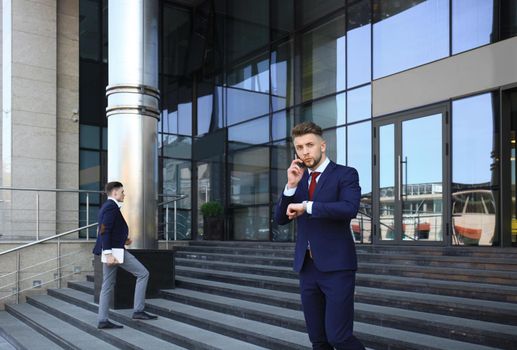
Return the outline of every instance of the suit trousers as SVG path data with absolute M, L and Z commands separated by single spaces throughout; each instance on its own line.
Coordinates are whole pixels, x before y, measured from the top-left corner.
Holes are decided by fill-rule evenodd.
M 302 305 L 308 333 L 314 350 L 349 350 L 363 350 L 364 346 L 353 334 L 355 271 L 351 270 L 344 270 L 328 272 L 319 271 L 316 267 L 312 258 L 307 253 L 300 274 L 300 285 Z
M 111 300 L 116 279 L 117 267 L 120 267 L 132 274 L 137 278 L 136 282 L 134 298 L 134 312 L 139 312 L 144 310 L 145 306 L 145 296 L 149 275 L 148 270 L 130 253 L 126 250 L 124 250 L 124 261 L 122 264 L 109 266 L 108 264 L 103 264 L 103 281 L 99 298 L 98 322 L 108 321 L 109 304 Z

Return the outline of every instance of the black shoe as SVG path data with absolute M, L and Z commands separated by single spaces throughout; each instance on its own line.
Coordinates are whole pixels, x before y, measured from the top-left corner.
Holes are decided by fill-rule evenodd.
M 119 329 L 124 327 L 122 325 L 118 325 L 113 323 L 108 320 L 106 321 L 99 322 L 98 327 L 96 328 L 101 329 Z
M 153 320 L 158 318 L 158 316 L 152 315 L 147 313 L 143 311 L 139 312 L 134 312 L 132 318 L 136 320 Z

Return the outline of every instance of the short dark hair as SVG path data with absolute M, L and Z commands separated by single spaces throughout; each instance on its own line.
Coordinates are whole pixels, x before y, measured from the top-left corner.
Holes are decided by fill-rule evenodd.
M 114 182 L 108 182 L 105 186 L 105 191 L 106 195 L 110 195 L 113 190 L 116 189 L 123 187 L 123 185 L 122 183 L 117 181 L 112 181 Z
M 304 122 L 295 126 L 292 130 L 291 134 L 293 139 L 297 137 L 302 136 L 308 134 L 313 134 L 317 135 L 321 137 L 323 133 L 321 127 L 316 124 L 312 122 Z

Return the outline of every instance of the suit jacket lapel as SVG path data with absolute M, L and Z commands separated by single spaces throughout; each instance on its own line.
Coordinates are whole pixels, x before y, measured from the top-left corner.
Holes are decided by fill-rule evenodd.
M 316 186 L 313 197 L 313 201 L 317 198 L 318 194 L 323 187 L 324 187 L 325 183 L 329 176 L 336 166 L 335 162 L 330 161 L 330 162 L 322 174 L 321 174 Z
M 302 179 L 300 180 L 298 188 L 300 189 L 300 194 L 301 198 L 306 198 L 307 201 L 308 199 L 308 179 L 309 177 L 308 172 L 309 171 L 305 170 L 302 176 Z

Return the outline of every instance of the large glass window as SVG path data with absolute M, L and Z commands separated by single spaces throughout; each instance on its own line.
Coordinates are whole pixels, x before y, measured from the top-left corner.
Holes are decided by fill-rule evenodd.
M 229 156 L 231 183 L 231 203 L 237 205 L 250 205 L 265 204 L 269 203 L 269 148 L 265 146 L 263 147 L 255 147 L 233 153 Z
M 304 105 L 301 110 L 300 121 L 312 121 L 325 129 L 339 125 L 344 125 L 346 121 L 346 93 L 342 93 L 337 95 L 315 101 L 309 104 Z
M 301 15 L 300 22 L 301 25 L 305 25 L 315 21 L 345 6 L 345 0 L 302 0 L 300 1 L 296 1 Z
M 281 111 L 273 114 L 271 128 L 272 140 L 278 140 L 290 137 L 292 129 L 294 125 L 294 120 L 292 110 L 285 111 Z
M 161 73 L 176 76 L 180 76 L 185 73 L 187 58 L 189 54 L 189 41 L 191 37 L 191 15 L 190 11 L 177 7 L 172 6 L 165 4 L 164 9 L 162 33 L 163 33 L 163 41 L 162 45 L 163 49 L 162 62 L 163 68 Z
M 323 133 L 323 138 L 325 139 L 327 147 L 326 150 L 326 154 L 328 158 L 338 164 L 345 165 L 346 163 L 346 127 L 341 127 L 335 129 L 325 130 Z
M 352 87 L 371 82 L 371 25 L 370 21 L 371 15 L 370 0 L 361 0 L 348 7 L 347 20 L 347 87 Z
M 348 127 L 348 145 L 347 149 L 348 161 L 348 165 L 355 168 L 358 172 L 361 189 L 361 204 L 360 211 L 356 219 L 352 220 L 351 227 L 356 242 L 367 243 L 372 243 L 372 237 L 371 232 L 372 228 L 371 221 L 372 209 L 372 159 L 371 136 L 371 121 L 361 123 L 352 125 Z
M 294 101 L 293 96 L 293 49 L 292 40 L 279 45 L 271 52 L 271 85 L 272 105 L 273 111 L 279 110 L 293 105 Z
M 244 147 L 248 147 L 251 145 L 263 144 L 269 142 L 269 117 L 264 117 L 228 128 L 228 140 L 230 149 L 235 150 Z
M 225 41 L 226 63 L 234 64 L 253 53 L 266 48 L 269 42 L 269 0 L 226 0 L 227 14 L 225 24 Z
M 310 100 L 336 92 L 344 90 L 346 86 L 346 55 L 345 17 L 341 16 L 315 29 L 308 32 L 303 35 L 302 78 L 302 95 L 304 101 Z
M 232 210 L 233 232 L 233 239 L 238 240 L 258 240 L 262 241 L 266 240 L 270 240 L 269 221 L 269 206 L 258 206 L 252 207 L 236 208 Z
M 255 117 L 269 113 L 269 60 L 268 55 L 262 55 L 242 65 L 229 72 L 227 79 L 227 99 L 226 108 L 228 125 L 230 125 Z
M 452 0 L 452 53 L 454 54 L 493 42 L 496 36 L 497 28 L 493 25 L 498 22 L 494 22 L 494 0 Z
M 177 201 L 176 221 L 174 221 L 174 208 L 172 203 L 161 208 L 161 215 L 158 227 L 158 235 L 161 240 L 167 238 L 172 239 L 191 239 L 192 235 L 191 230 L 191 226 L 192 215 L 191 208 L 192 204 L 191 199 L 191 160 L 170 159 L 164 158 L 162 162 L 163 178 L 163 184 L 162 193 L 165 195 L 159 199 L 164 202 L 172 199 L 166 195 L 186 195 L 187 197 L 181 200 Z M 165 211 L 169 211 L 168 215 Z
M 162 106 L 162 117 L 161 119 L 162 127 L 161 131 L 167 133 L 188 135 L 192 135 L 192 93 L 191 82 L 186 82 L 182 79 L 178 78 L 169 77 L 163 78 L 162 89 L 162 97 L 163 101 Z
M 492 183 L 496 178 L 495 169 L 492 165 L 495 154 L 494 124 L 498 114 L 496 110 L 495 97 L 490 93 L 453 101 L 452 118 L 452 207 L 453 245 L 491 245 L 498 240 L 496 233 L 496 199 L 498 195 L 492 188 Z
M 274 213 L 274 205 L 276 204 L 284 190 L 287 182 L 287 169 L 294 158 L 294 149 L 291 141 L 280 141 L 271 146 L 271 203 L 273 203 L 272 209 Z M 294 221 L 287 225 L 278 225 L 275 221 L 272 224 L 272 235 L 271 239 L 274 241 L 294 241 L 295 232 L 294 229 Z
M 371 85 L 366 86 L 348 91 L 347 96 L 347 122 L 350 123 L 357 121 L 371 118 Z
M 374 0 L 373 51 L 374 75 L 375 79 L 395 73 L 448 56 L 449 52 L 449 0 L 437 0 L 415 1 L 411 0 L 391 1 Z

